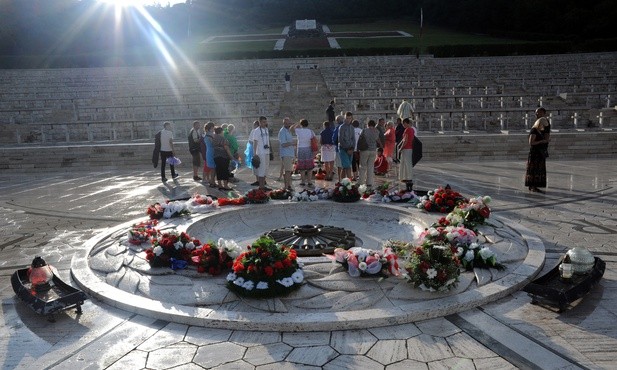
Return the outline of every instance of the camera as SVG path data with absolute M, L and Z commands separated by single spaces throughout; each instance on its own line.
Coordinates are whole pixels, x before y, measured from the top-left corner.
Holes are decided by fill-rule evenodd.
M 269 145 L 264 145 L 264 149 L 269 149 L 270 148 Z

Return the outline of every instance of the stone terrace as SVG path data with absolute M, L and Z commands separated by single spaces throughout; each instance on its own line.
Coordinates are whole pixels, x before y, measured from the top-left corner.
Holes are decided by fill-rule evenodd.
M 235 123 L 240 141 L 247 137 L 254 120 L 261 114 L 269 118 L 273 132 L 277 132 L 283 117 L 288 116 L 295 120 L 306 117 L 316 131 L 325 117 L 325 107 L 335 97 L 338 111 L 352 111 L 361 122 L 368 118 L 385 117 L 392 120 L 402 98 L 408 98 L 417 112 L 416 124 L 425 143 L 426 160 L 483 159 L 524 159 L 527 152 L 526 135 L 534 120 L 533 111 L 540 104 L 548 109 L 554 132 L 551 155 L 555 158 L 612 158 L 616 153 L 617 117 L 614 102 L 617 86 L 617 53 L 441 59 L 409 56 L 322 58 L 206 62 L 196 65 L 179 65 L 174 68 L 149 67 L 34 70 L 0 70 L 0 154 L 9 159 L 0 168 L 27 171 L 33 168 L 108 166 L 112 157 L 115 165 L 141 165 L 148 162 L 152 138 L 166 120 L 172 121 L 180 150 L 184 153 L 185 138 L 194 120 Z M 285 93 L 283 80 L 286 72 L 292 75 L 292 90 Z

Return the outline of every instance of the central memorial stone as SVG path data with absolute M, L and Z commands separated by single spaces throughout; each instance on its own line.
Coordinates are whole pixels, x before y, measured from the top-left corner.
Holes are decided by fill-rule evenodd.
M 308 224 L 306 225 L 297 225 L 271 230 L 263 235 L 270 237 L 277 242 L 293 248 L 297 251 L 298 256 L 318 256 L 333 253 L 335 248 L 341 248 L 348 249 L 356 246 L 356 237 L 354 233 L 341 227 Z

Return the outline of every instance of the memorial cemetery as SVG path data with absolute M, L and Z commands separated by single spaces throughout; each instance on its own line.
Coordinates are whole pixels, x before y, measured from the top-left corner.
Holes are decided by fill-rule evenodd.
M 614 181 L 614 159 L 617 154 L 617 51 L 507 56 L 440 57 L 411 51 L 401 55 L 298 56 L 291 58 L 200 60 L 178 58 L 163 65 L 74 68 L 0 69 L 0 185 L 7 193 L 0 206 L 7 214 L 0 253 L 13 253 L 10 267 L 32 257 L 32 264 L 13 272 L 10 282 L 15 293 L 4 319 L 27 323 L 6 329 L 8 354 L 0 367 L 15 368 L 40 362 L 44 368 L 86 366 L 97 368 L 173 368 L 177 366 L 252 368 L 284 366 L 326 368 L 603 368 L 614 361 L 612 329 L 597 329 L 605 337 L 569 332 L 583 314 L 575 310 L 582 298 L 593 300 L 593 322 L 612 319 L 614 311 L 596 302 L 614 300 L 614 252 L 609 251 L 606 234 L 614 234 Z M 319 134 L 328 104 L 333 99 L 337 116 L 350 110 L 363 127 L 370 120 L 396 121 L 397 110 L 404 98 L 413 106 L 412 124 L 424 146 L 420 172 L 421 186 L 399 190 L 396 179 L 387 174 L 368 187 L 346 178 L 280 187 L 278 139 L 269 141 L 274 154 L 266 179 L 274 189 L 252 189 L 255 177 L 245 164 L 236 171 L 236 186 L 216 189 L 187 175 L 191 166 L 187 140 L 194 121 L 234 124 L 242 152 L 258 117 L 267 117 L 271 138 L 276 138 L 285 117 L 308 120 L 312 130 Z M 297 47 L 341 49 L 338 39 L 418 37 L 403 31 L 332 32 L 328 24 L 315 19 L 297 19 L 276 34 L 220 35 L 207 38 L 202 43 L 268 42 L 274 51 Z M 561 166 L 552 179 L 552 192 L 534 194 L 513 180 L 517 162 L 524 163 L 530 150 L 528 139 L 538 106 L 546 109 L 551 128 L 550 160 Z M 172 122 L 176 155 L 183 158 L 182 176 L 161 183 L 150 164 L 155 136 L 165 122 Z M 33 218 L 36 228 L 49 228 L 55 218 L 83 224 L 73 235 L 57 226 L 56 239 L 43 241 L 35 246 L 50 256 L 30 256 L 31 249 L 14 252 L 13 247 L 35 235 L 14 231 Z M 519 323 L 507 313 L 535 312 L 543 307 L 555 314 L 544 319 L 567 327 L 541 326 L 542 317 Z M 15 347 L 44 331 L 52 347 L 29 354 Z M 570 172 L 579 163 L 596 161 L 609 166 L 603 175 L 579 167 L 581 179 Z M 569 334 L 589 338 L 602 349 L 589 349 L 585 342 L 563 343 Z M 54 323 L 67 329 L 67 345 L 54 337 Z M 39 326 L 21 302 L 50 322 Z M 93 315 L 123 322 L 106 328 Z M 588 227 L 601 230 L 591 237 L 581 235 Z M 50 184 L 37 180 L 38 174 L 53 179 Z M 441 176 L 457 183 L 452 188 Z M 492 168 L 495 174 L 473 168 Z

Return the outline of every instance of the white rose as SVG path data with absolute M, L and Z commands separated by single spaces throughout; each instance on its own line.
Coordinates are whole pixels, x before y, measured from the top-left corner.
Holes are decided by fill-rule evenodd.
M 233 281 L 233 285 L 234 284 L 238 286 L 242 286 L 243 285 L 245 281 L 244 278 L 240 277 L 237 278 L 237 279 Z
M 237 275 L 235 273 L 231 272 L 227 275 L 226 280 L 229 281 L 233 281 L 237 279 Z
M 486 260 L 494 256 L 494 252 L 489 248 L 488 247 L 484 247 L 480 249 L 478 253 L 483 260 Z
M 259 290 L 264 290 L 269 288 L 268 283 L 264 281 L 260 281 L 256 286 L 256 289 Z
M 301 269 L 297 269 L 291 276 L 292 280 L 293 278 L 294 283 L 301 283 L 304 279 L 303 272 Z
M 473 250 L 468 250 L 465 255 L 464 258 L 466 261 L 473 261 L 473 260 L 475 256 Z
M 193 242 L 190 242 L 186 244 L 185 247 L 186 249 L 191 250 L 195 249 L 195 246 Z
M 246 280 L 242 285 L 242 289 L 243 288 L 249 291 L 254 289 L 254 282 L 250 280 Z
M 157 246 L 153 248 L 153 251 L 156 256 L 160 256 L 163 252 L 163 248 L 161 246 Z
M 183 243 L 179 241 L 175 243 L 174 246 L 176 250 L 178 250 L 184 247 Z
M 290 287 L 294 284 L 294 280 L 290 277 L 288 277 L 278 280 L 276 280 L 276 282 L 286 287 Z

